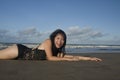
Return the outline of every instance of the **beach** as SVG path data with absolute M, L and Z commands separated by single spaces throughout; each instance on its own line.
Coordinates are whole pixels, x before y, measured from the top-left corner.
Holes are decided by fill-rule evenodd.
M 120 54 L 118 53 L 93 53 L 75 54 L 75 53 L 72 55 L 80 55 L 85 56 L 98 57 L 102 59 L 103 60 L 102 62 L 88 61 L 79 61 L 75 62 L 63 61 L 41 61 L 19 60 L 0 60 L 0 80 L 120 80 Z

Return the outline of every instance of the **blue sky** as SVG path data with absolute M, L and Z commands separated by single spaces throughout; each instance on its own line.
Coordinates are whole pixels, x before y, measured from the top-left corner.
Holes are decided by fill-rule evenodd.
M 18 42 L 23 43 L 21 42 L 33 43 L 37 43 L 41 42 L 47 38 L 48 38 L 50 33 L 55 30 L 59 28 L 64 30 L 66 32 L 68 39 L 67 38 L 67 43 L 86 44 L 116 44 L 120 45 L 120 0 L 0 0 L 0 42 Z

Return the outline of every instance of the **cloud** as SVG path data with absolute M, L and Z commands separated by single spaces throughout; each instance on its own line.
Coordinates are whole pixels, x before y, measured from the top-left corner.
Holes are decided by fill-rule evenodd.
M 90 40 L 95 40 L 99 38 L 101 38 L 105 36 L 104 33 L 97 31 L 89 27 L 81 28 L 78 26 L 72 26 L 74 27 L 69 27 L 67 31 L 66 31 L 68 38 L 68 42 L 72 42 L 76 43 L 79 42 L 77 43 L 84 42 L 85 43 L 86 42 L 90 42 Z
M 29 43 L 33 43 L 38 42 L 36 43 L 40 42 L 49 37 L 50 33 L 52 33 L 52 31 L 43 31 L 45 32 L 37 31 L 39 30 L 35 28 L 37 27 L 30 27 L 28 28 L 14 32 L 9 30 L 0 30 L 0 35 L 1 39 L 0 37 L 0 42 L 16 42 Z M 72 26 L 74 27 L 70 27 L 66 30 L 65 31 L 67 35 L 68 39 L 68 41 L 66 42 L 71 43 L 81 43 L 79 42 L 83 43 L 90 42 L 91 39 L 93 41 L 95 39 L 100 38 L 104 36 L 104 34 L 98 31 L 96 31 L 89 27 L 81 28 L 78 26 Z
M 93 38 L 100 37 L 104 36 L 103 33 L 102 33 L 98 31 L 96 31 L 89 27 L 81 28 L 77 26 L 73 27 L 68 28 L 67 33 L 68 36 L 73 37 L 75 36 L 80 37 L 80 36 L 83 37 L 81 36 L 85 37 L 89 37 Z
M 38 31 L 37 30 L 35 27 L 30 28 L 32 27 L 22 30 L 18 31 L 17 33 L 17 37 L 16 37 L 18 40 L 18 42 L 28 42 L 29 43 L 38 42 L 38 41 L 41 37 L 41 36 L 44 34 Z
M 90 28 L 86 28 L 82 29 L 78 26 L 72 26 L 74 27 L 69 27 L 67 32 L 68 36 L 76 36 L 86 34 L 86 32 L 90 32 L 92 30 Z
M 7 37 L 7 35 L 9 31 L 8 30 L 0 29 L 0 38 L 4 38 L 6 35 Z
M 0 37 L 0 42 L 14 42 L 12 43 L 17 42 L 21 42 L 19 43 L 24 42 L 22 43 L 27 42 L 25 43 L 29 42 L 27 43 L 32 42 L 30 43 L 40 41 L 40 39 L 43 34 L 43 33 L 38 32 L 40 31 L 36 31 L 38 30 L 34 27 L 30 28 L 28 28 L 23 30 L 17 31 L 14 33 L 13 33 L 9 30 L 0 30 L 0 35 L 1 39 Z
M 34 37 L 39 37 L 43 34 L 39 32 L 35 29 L 37 28 L 32 27 L 34 28 L 29 28 L 24 30 L 18 31 L 18 35 L 22 37 L 27 37 L 25 38 Z
M 14 38 L 14 36 L 12 35 L 10 30 L 0 29 L 0 42 L 12 42 Z
M 65 31 L 67 35 L 67 43 L 70 44 L 68 43 L 73 44 L 118 44 L 120 41 L 120 37 L 116 36 L 107 35 L 103 32 L 97 31 L 99 30 L 94 30 L 94 29 L 90 27 L 86 27 L 82 28 L 78 26 L 72 26 L 74 27 L 70 27 L 63 31 Z M 39 30 L 35 27 L 31 27 L 21 30 L 16 31 L 10 30 L 0 29 L 0 42 L 5 42 L 20 43 L 39 43 L 43 41 L 48 38 L 49 38 L 49 35 L 55 30 L 51 30 L 42 32 L 42 30 Z
M 94 32 L 89 36 L 92 38 L 96 38 L 103 37 L 105 35 L 103 33 L 99 32 Z

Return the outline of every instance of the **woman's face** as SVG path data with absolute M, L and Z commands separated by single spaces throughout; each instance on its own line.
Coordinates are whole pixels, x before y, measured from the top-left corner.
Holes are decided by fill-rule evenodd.
M 64 42 L 64 38 L 62 34 L 57 34 L 54 40 L 54 41 L 56 48 L 61 48 L 63 46 Z

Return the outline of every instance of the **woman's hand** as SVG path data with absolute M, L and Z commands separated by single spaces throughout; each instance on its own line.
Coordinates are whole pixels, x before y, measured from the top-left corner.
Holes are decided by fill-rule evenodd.
M 102 59 L 94 57 L 90 57 L 89 60 L 92 61 L 102 61 Z
M 79 56 L 75 56 L 72 58 L 79 60 L 79 61 L 82 60 L 95 61 L 102 61 L 102 59 L 94 57 L 87 57 Z

